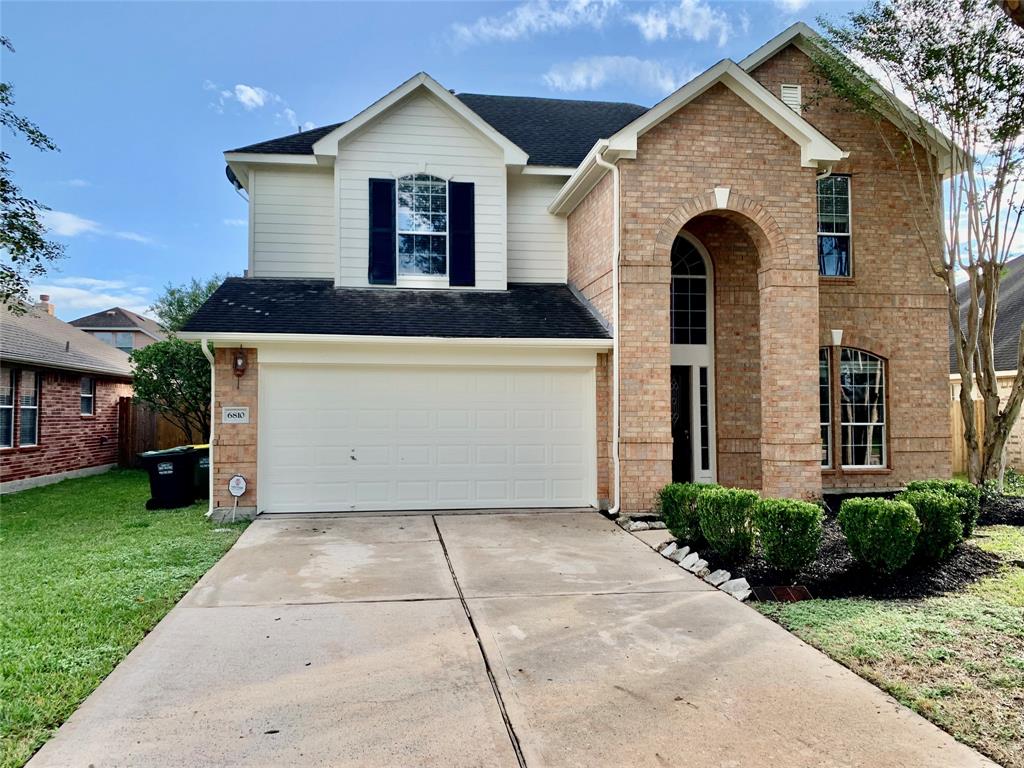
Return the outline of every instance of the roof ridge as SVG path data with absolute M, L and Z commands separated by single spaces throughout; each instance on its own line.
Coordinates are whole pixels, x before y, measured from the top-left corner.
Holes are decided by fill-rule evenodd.
M 562 98 L 541 96 L 525 95 L 497 94 L 471 93 L 469 92 L 460 92 L 453 94 L 459 98 L 466 96 L 475 96 L 488 98 L 515 99 L 539 101 L 545 101 L 576 104 L 592 104 L 606 106 L 625 106 L 638 108 L 648 110 L 650 107 L 632 102 L 611 101 L 587 99 Z

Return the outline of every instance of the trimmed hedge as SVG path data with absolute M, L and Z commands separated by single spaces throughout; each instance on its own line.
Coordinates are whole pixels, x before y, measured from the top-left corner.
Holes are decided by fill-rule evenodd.
M 752 523 L 752 511 L 759 498 L 756 492 L 742 489 L 715 487 L 700 493 L 697 500 L 697 510 L 701 532 L 713 551 L 730 562 L 739 562 L 748 558 L 752 550 L 754 534 Z
M 675 537 L 692 546 L 702 544 L 702 535 L 700 529 L 697 508 L 697 500 L 700 495 L 710 489 L 720 487 L 713 484 L 681 483 L 673 483 L 663 487 L 658 494 L 659 509 L 668 529 Z
M 969 538 L 972 534 L 980 513 L 981 489 L 971 483 L 961 480 L 948 480 L 930 479 L 932 480 L 915 481 L 907 484 L 907 491 L 942 491 L 963 501 L 965 505 L 961 518 L 964 539 Z
M 921 526 L 913 507 L 908 502 L 875 498 L 852 498 L 842 502 L 838 518 L 839 523 L 854 557 L 872 569 L 885 574 L 893 573 L 906 564 L 914 553 Z
M 940 490 L 911 490 L 899 494 L 896 498 L 909 504 L 913 507 L 921 526 L 914 554 L 923 561 L 936 562 L 946 559 L 963 539 L 963 518 L 966 514 L 966 503 L 960 498 Z
M 762 499 L 753 508 L 753 517 L 765 558 L 769 565 L 784 573 L 791 574 L 797 573 L 815 558 L 821 541 L 823 513 L 819 506 L 808 502 L 786 499 Z

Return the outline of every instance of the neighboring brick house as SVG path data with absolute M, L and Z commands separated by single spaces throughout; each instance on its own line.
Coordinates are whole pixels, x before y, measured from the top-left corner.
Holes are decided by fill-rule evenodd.
M 70 321 L 71 325 L 93 336 L 99 340 L 126 353 L 130 352 L 166 338 L 166 333 L 156 321 L 120 307 L 114 307 Z M 44 300 L 49 298 L 43 295 Z
M 251 511 L 281 512 L 448 508 L 609 506 L 630 513 L 652 508 L 657 491 L 669 481 L 719 482 L 791 497 L 898 488 L 911 479 L 949 475 L 944 292 L 918 242 L 913 208 L 876 126 L 818 88 L 809 55 L 818 37 L 798 23 L 740 62 L 722 61 L 650 109 L 633 104 L 456 94 L 420 73 L 348 121 L 225 152 L 229 180 L 248 193 L 250 225 L 247 277 L 228 279 L 186 326 L 184 336 L 215 344 L 214 505 L 228 505 L 227 480 L 239 473 L 250 482 L 240 504 Z M 926 149 L 948 160 L 939 139 Z
M 116 463 L 118 448 L 118 398 L 132 394 L 129 356 L 56 318 L 48 301 L 28 307 L 22 315 L 5 311 L 0 324 L 0 492 L 7 493 L 68 478 L 106 471 Z

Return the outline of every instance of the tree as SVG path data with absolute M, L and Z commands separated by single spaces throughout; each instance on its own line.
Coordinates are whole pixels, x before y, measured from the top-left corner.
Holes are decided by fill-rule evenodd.
M 0 300 L 9 311 L 23 312 L 23 301 L 27 300 L 30 281 L 45 274 L 49 263 L 64 255 L 64 246 L 46 239 L 42 213 L 49 209 L 40 203 L 24 196 L 14 182 L 8 153 L 0 149 L 0 254 Z M 30 145 L 42 151 L 57 151 L 57 145 L 33 123 L 13 111 L 14 99 L 13 84 L 0 81 L 0 127 L 25 138 Z M 8 38 L 0 35 L 0 46 L 13 54 L 14 49 Z
M 1002 480 L 1005 444 L 1024 401 L 1024 324 L 1018 351 L 1017 375 L 1004 402 L 1000 398 L 992 347 L 1001 275 L 1014 247 L 1021 220 L 1024 185 L 1024 34 L 997 5 L 985 0 L 874 0 L 865 9 L 848 14 L 844 22 L 819 21 L 827 33 L 819 54 L 813 56 L 817 71 L 834 93 L 874 120 L 880 137 L 899 168 L 905 196 L 921 201 L 927 214 L 914 217 L 915 237 L 946 290 L 957 363 L 962 383 L 959 401 L 964 418 L 971 481 Z M 984 433 L 978 435 L 972 391 L 980 393 L 984 408 Z M 962 324 L 956 285 L 966 279 L 970 296 L 963 306 L 966 322 Z
M 228 275 L 221 276 L 216 274 L 204 281 L 194 278 L 188 283 L 176 286 L 169 283 L 165 285 L 163 293 L 155 300 L 150 310 L 167 330 L 174 332 L 182 329 L 187 322 L 214 292 Z
M 134 369 L 134 397 L 165 416 L 180 427 L 190 442 L 207 442 L 210 434 L 210 366 L 199 344 L 172 337 L 167 340 L 154 343 L 133 351 L 131 357 Z

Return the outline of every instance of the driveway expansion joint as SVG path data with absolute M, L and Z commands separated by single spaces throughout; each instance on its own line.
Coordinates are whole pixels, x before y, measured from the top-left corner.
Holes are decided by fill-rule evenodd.
M 432 516 L 432 521 L 437 532 L 438 540 L 442 548 L 446 562 L 461 604 L 471 628 L 483 662 L 488 679 L 520 768 L 528 768 L 519 740 L 509 716 L 492 668 L 472 613 L 464 595 L 453 566 L 441 531 L 438 525 L 436 516 Z

